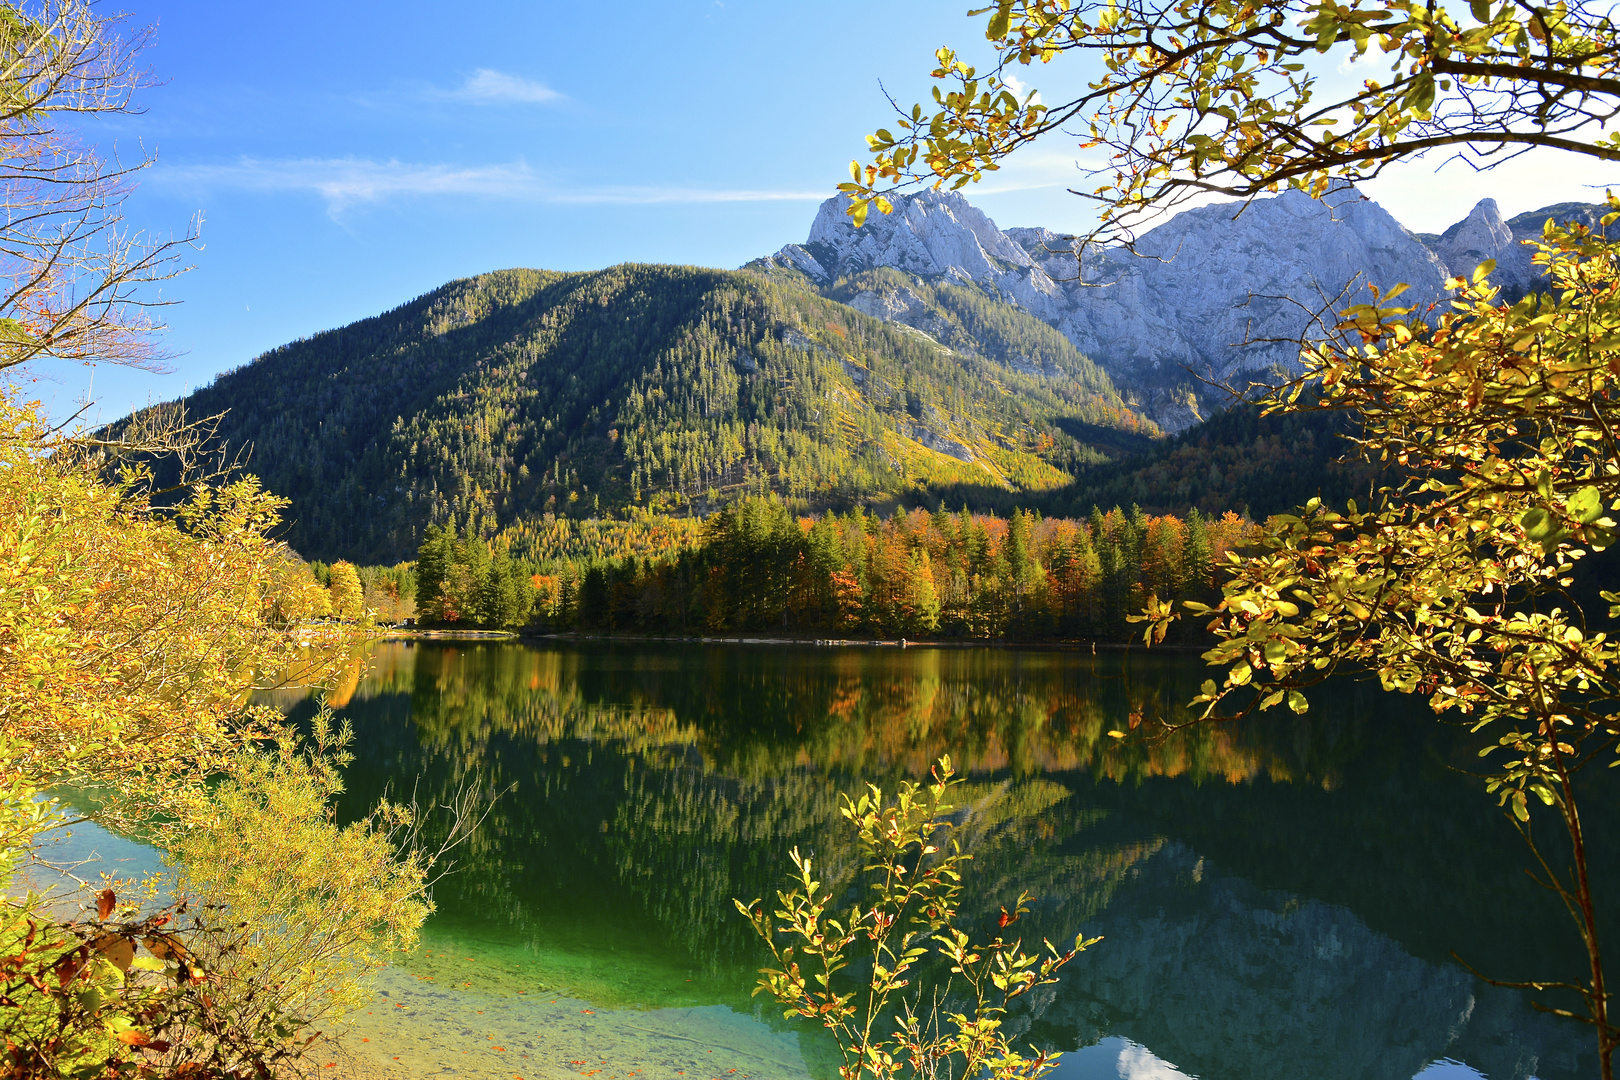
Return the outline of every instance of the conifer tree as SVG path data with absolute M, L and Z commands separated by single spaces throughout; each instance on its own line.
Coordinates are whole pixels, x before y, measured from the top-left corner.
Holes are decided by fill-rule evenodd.
M 580 625 L 587 629 L 596 630 L 607 629 L 607 612 L 609 597 L 608 580 L 605 566 L 598 562 L 590 565 L 585 571 L 579 587 L 578 601 Z M 721 603 L 715 602 L 710 609 L 717 613 L 723 613 L 724 609 Z
M 1015 581 L 1021 581 L 1026 575 L 1032 564 L 1030 549 L 1030 528 L 1028 515 L 1022 510 L 1014 510 L 1008 522 L 1008 533 L 1006 541 L 1006 556 L 1009 573 Z
M 932 634 L 938 629 L 941 611 L 939 599 L 934 582 L 930 557 L 925 547 L 913 553 L 910 563 L 908 606 L 910 610 L 911 633 L 922 635 Z
M 480 626 L 494 625 L 492 617 L 495 613 L 484 605 L 492 598 L 488 587 L 491 564 L 491 557 L 487 543 L 475 533 L 470 531 L 455 548 L 459 556 L 456 576 L 459 583 L 457 592 L 463 606 L 460 615 L 460 621 Z
M 1183 597 L 1203 602 L 1212 588 L 1212 558 L 1208 530 L 1203 517 L 1195 506 L 1189 513 L 1186 523 L 1186 539 L 1184 544 L 1182 564 L 1181 593 Z
M 1077 530 L 1071 569 L 1071 602 L 1076 606 L 1071 615 L 1073 632 L 1092 637 L 1100 636 L 1099 608 L 1097 601 L 1097 586 L 1102 577 L 1101 563 L 1089 529 L 1083 528 Z
M 424 539 L 418 550 L 416 567 L 417 587 L 416 597 L 418 616 L 423 622 L 437 622 L 443 620 L 442 592 L 455 544 L 454 525 L 445 530 L 435 525 L 428 525 L 424 533 Z

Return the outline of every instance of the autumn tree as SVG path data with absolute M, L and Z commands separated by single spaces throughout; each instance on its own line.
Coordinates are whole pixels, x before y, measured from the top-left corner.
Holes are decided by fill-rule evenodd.
M 249 704 L 253 690 L 329 680 L 344 650 L 312 648 L 299 626 L 318 611 L 325 593 L 275 535 L 283 503 L 206 448 L 207 427 L 162 409 L 114 437 L 66 437 L 8 388 L 0 393 L 0 868 L 7 881 L 0 904 L 0 1074 L 20 1077 L 273 1075 L 295 1067 L 313 1027 L 331 1018 L 331 1002 L 353 999 L 362 966 L 380 952 L 408 945 L 427 911 L 425 860 L 400 849 L 412 815 L 391 805 L 340 830 L 330 816 L 347 734 L 323 713 L 305 740 L 268 707 Z M 145 78 L 135 61 L 146 34 L 121 35 L 121 22 L 78 0 L 40 0 L 0 7 L 0 183 L 8 212 L 0 220 L 0 369 L 59 361 L 153 365 L 147 285 L 175 273 L 176 241 L 145 242 L 122 226 L 119 208 L 144 160 L 112 166 L 75 138 L 67 121 L 81 115 L 128 113 Z M 93 893 L 84 918 L 66 916 L 68 895 L 34 895 L 15 871 L 35 863 L 34 882 L 51 878 L 44 839 L 86 816 L 107 827 L 133 829 L 177 857 L 207 893 L 146 914 L 110 883 Z M 281 900 L 332 932 L 324 950 L 267 963 L 248 946 L 292 945 L 298 930 L 264 914 L 259 880 L 205 851 L 209 844 L 276 876 Z M 179 482 L 163 489 L 151 464 L 162 453 L 175 461 Z
M 909 632 L 914 635 L 930 635 L 938 629 L 941 609 L 934 581 L 931 559 L 926 548 L 920 548 L 912 554 L 909 561 L 907 605 L 910 611 Z
M 179 258 L 196 237 L 196 221 L 179 237 L 153 238 L 126 228 L 122 208 L 136 174 L 153 162 L 149 156 L 112 163 L 76 136 L 66 121 L 81 116 L 138 113 L 135 94 L 151 81 L 138 59 L 151 31 L 126 29 L 126 16 L 103 13 L 82 0 L 38 0 L 0 8 L 0 187 L 11 211 L 0 225 L 0 370 L 46 360 L 156 367 L 162 358 L 152 345 L 153 309 L 165 303 L 142 289 L 184 270 Z
M 1505 306 L 1485 280 L 1489 266 L 1449 283 L 1457 297 L 1433 327 L 1395 304 L 1354 306 L 1344 317 L 1365 344 L 1351 349 L 1324 342 L 1306 356 L 1306 374 L 1271 404 L 1282 409 L 1303 384 L 1323 388 L 1325 406 L 1353 409 L 1364 419 L 1361 452 L 1404 463 L 1410 479 L 1377 493 L 1373 506 L 1333 509 L 1314 499 L 1297 514 L 1275 517 L 1254 556 L 1232 565 L 1218 605 L 1185 604 L 1222 639 L 1205 657 L 1226 669 L 1224 679 L 1207 681 L 1197 702 L 1207 718 L 1281 706 L 1305 712 L 1309 688 L 1343 669 L 1373 671 L 1387 690 L 1424 695 L 1437 715 L 1456 718 L 1489 736 L 1487 784 L 1529 840 L 1538 808 L 1554 814 L 1570 841 L 1570 863 L 1537 854 L 1542 880 L 1568 907 L 1588 956 L 1585 980 L 1534 984 L 1577 994 L 1582 1010 L 1556 1009 L 1594 1025 L 1604 1077 L 1610 1076 L 1619 1032 L 1612 1020 L 1588 855 L 1595 838 L 1582 821 L 1576 778 L 1583 766 L 1620 756 L 1620 649 L 1572 590 L 1586 560 L 1620 537 L 1620 444 L 1616 440 L 1615 372 L 1620 365 L 1620 243 L 1578 225 L 1548 226 L 1533 259 L 1550 274 L 1550 290 Z M 1151 640 L 1177 613 L 1155 599 L 1147 618 Z M 1620 614 L 1620 595 L 1606 592 L 1609 620 Z M 1604 228 L 1620 220 L 1620 204 L 1612 200 Z
M 358 622 L 364 615 L 362 587 L 357 569 L 348 561 L 339 561 L 331 566 L 330 603 L 333 616 L 346 622 Z
M 31 410 L 0 400 L 0 619 L 0 738 L 0 862 L 11 868 L 46 860 L 39 843 L 83 814 L 50 793 L 70 789 L 95 798 L 94 820 L 110 828 L 134 828 L 187 862 L 188 873 L 206 885 L 206 902 L 146 918 L 105 889 L 93 925 L 59 920 L 27 893 L 6 895 L 0 913 L 0 989 L 13 1004 L 0 1019 L 8 1043 L 0 1062 L 20 1076 L 63 1076 L 130 1062 L 249 1069 L 297 1056 L 291 1034 L 321 1020 L 336 989 L 352 1000 L 355 958 L 409 943 L 425 912 L 425 863 L 396 853 L 394 829 L 407 819 L 396 807 L 350 828 L 347 841 L 369 858 L 350 862 L 342 889 L 321 868 L 335 849 L 328 811 L 342 757 L 340 730 L 307 747 L 269 707 L 244 705 L 252 689 L 329 680 L 343 650 L 309 650 L 296 629 L 325 590 L 287 568 L 288 552 L 273 536 L 282 503 L 248 479 L 197 489 L 179 505 L 155 506 L 135 482 L 108 483 Z M 343 930 L 333 949 L 301 964 L 298 1001 L 284 969 L 260 963 L 246 945 L 284 943 L 291 928 L 251 920 L 251 930 L 231 931 L 257 904 L 257 882 L 201 855 L 228 850 L 251 852 L 254 866 L 281 868 L 280 888 Z M 227 830 L 254 832 L 254 843 L 205 847 Z M 161 979 L 155 986 L 125 977 L 137 959 Z M 191 975 L 198 969 L 214 972 L 201 991 Z M 60 966 L 86 948 L 82 963 Z

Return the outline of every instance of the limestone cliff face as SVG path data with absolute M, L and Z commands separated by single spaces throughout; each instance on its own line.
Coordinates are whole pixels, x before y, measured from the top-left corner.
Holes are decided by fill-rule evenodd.
M 1405 281 L 1419 301 L 1437 298 L 1446 275 L 1446 267 L 1381 208 L 1350 188 L 1318 201 L 1296 191 L 1253 203 L 1236 213 L 1227 205 L 1190 210 L 1142 236 L 1133 250 L 1107 249 L 1086 274 L 1089 283 L 1072 289 L 1074 312 L 1062 327 L 1068 335 L 1112 371 L 1130 369 L 1138 378 L 1185 366 L 1214 381 L 1242 383 L 1270 369 L 1292 367 L 1298 352 L 1297 340 L 1320 315 L 1329 319 L 1333 310 L 1368 298 L 1367 284 L 1384 289 Z
M 1533 249 L 1525 245 L 1527 241 L 1540 238 L 1548 218 L 1562 223 L 1579 222 L 1596 229 L 1608 207 L 1598 204 L 1564 203 L 1549 206 L 1504 220 L 1494 199 L 1483 199 L 1465 217 L 1438 236 L 1423 238 L 1455 275 L 1470 275 L 1479 264 L 1487 259 L 1495 261 L 1496 265 L 1490 276 L 1491 282 L 1503 289 L 1503 299 L 1514 300 L 1536 287 L 1544 280 L 1543 272 L 1532 264 Z
M 1294 191 L 1243 206 L 1217 205 L 1186 211 L 1141 236 L 1130 249 L 1120 246 L 1086 251 L 1083 273 L 1077 264 L 1074 238 L 1042 228 L 1002 229 L 959 194 L 927 191 L 896 200 L 892 215 L 872 214 L 860 230 L 850 223 L 840 196 L 822 203 L 804 245 L 790 245 L 759 265 L 797 271 L 823 290 L 854 273 L 884 267 L 973 286 L 1050 324 L 1099 364 L 1160 425 L 1173 431 L 1189 426 L 1225 401 L 1206 381 L 1240 387 L 1295 367 L 1300 336 L 1318 330 L 1338 307 L 1368 299 L 1367 286 L 1409 285 L 1409 299 L 1423 305 L 1438 298 L 1448 275 L 1470 273 L 1484 258 L 1497 260 L 1493 279 L 1512 295 L 1522 294 L 1536 279 L 1523 238 L 1540 232 L 1541 218 L 1561 210 L 1596 219 L 1592 206 L 1552 207 L 1505 222 L 1493 200 L 1485 200 L 1441 236 L 1418 238 L 1355 188 L 1344 187 L 1317 201 Z M 933 334 L 935 316 L 902 288 L 858 296 L 853 305 L 875 316 Z
M 1296 193 L 1254 203 L 1236 215 L 1230 207 L 1209 207 L 1184 213 L 1141 237 L 1133 250 L 1114 248 L 1087 255 L 1083 276 L 1077 271 L 1073 238 L 1039 228 L 1002 229 L 959 194 L 924 192 L 899 200 L 892 215 L 871 215 L 860 230 L 851 224 L 838 197 L 821 205 L 805 244 L 786 247 L 766 264 L 798 271 L 824 289 L 842 276 L 888 266 L 925 279 L 937 277 L 972 285 L 1053 325 L 1094 360 L 1161 425 L 1173 431 L 1191 425 L 1218 401 L 1198 380 L 1243 383 L 1292 364 L 1297 348 L 1289 343 L 1307 329 L 1311 315 L 1350 285 L 1411 283 L 1415 297 L 1435 298 L 1447 273 L 1441 261 L 1375 204 L 1346 188 L 1320 202 Z M 930 332 L 930 314 L 902 290 L 856 297 L 854 306 L 875 316 Z
M 1028 268 L 1032 263 L 1025 250 L 1008 237 L 988 217 L 958 194 L 942 194 L 930 191 L 900 200 L 891 215 L 872 214 L 864 227 L 856 229 L 844 211 L 844 200 L 836 197 L 823 202 L 812 224 L 807 246 L 823 245 L 836 252 L 839 271 L 887 266 L 923 275 L 946 273 L 954 266 L 975 280 L 991 280 L 1009 268 Z

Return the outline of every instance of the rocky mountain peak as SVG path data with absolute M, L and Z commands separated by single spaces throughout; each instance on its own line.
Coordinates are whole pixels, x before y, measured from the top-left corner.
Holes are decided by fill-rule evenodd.
M 1512 229 L 1502 216 L 1495 199 L 1487 198 L 1477 203 L 1468 215 L 1445 231 L 1433 244 L 1433 248 L 1454 275 L 1468 275 L 1482 262 L 1493 259 L 1499 268 L 1492 278 L 1497 284 L 1510 285 L 1527 284 L 1530 271 L 1529 255 L 1516 240 Z
M 1511 241 L 1512 231 L 1501 214 L 1495 198 L 1486 198 L 1479 201 L 1465 217 L 1446 230 L 1441 237 L 1441 243 L 1451 247 L 1460 244 L 1472 244 L 1478 249 L 1495 246 Z
M 1002 232 L 988 216 L 957 193 L 927 190 L 895 200 L 894 212 L 886 215 L 873 212 L 858 230 L 846 214 L 846 199 L 839 195 L 822 203 L 812 224 L 806 247 L 824 254 L 835 274 L 885 266 L 923 275 L 945 274 L 953 266 L 974 280 L 986 280 L 1011 267 L 1029 268 L 1032 261 L 1024 249 Z
M 791 245 L 754 265 L 798 271 L 823 290 L 860 271 L 891 267 L 921 279 L 979 289 L 992 299 L 1021 308 L 1054 327 L 1109 372 L 1120 388 L 1162 426 L 1174 431 L 1195 422 L 1217 402 L 1200 380 L 1242 385 L 1271 371 L 1296 368 L 1297 342 L 1315 318 L 1330 318 L 1336 308 L 1365 298 L 1367 284 L 1386 289 L 1405 282 L 1412 302 L 1422 305 L 1440 298 L 1449 275 L 1470 273 L 1482 260 L 1496 260 L 1492 279 L 1511 298 L 1534 285 L 1536 271 L 1521 240 L 1541 223 L 1528 214 L 1505 222 L 1494 199 L 1485 199 L 1442 235 L 1418 238 L 1353 186 L 1343 185 L 1319 199 L 1291 189 L 1273 198 L 1189 209 L 1141 235 L 1131 247 L 1088 249 L 1083 278 L 1076 264 L 1073 236 L 1038 227 L 1002 229 L 959 194 L 927 191 L 897 198 L 891 215 L 871 214 L 859 230 L 849 220 L 842 195 L 821 204 L 804 245 Z M 876 317 L 933 334 L 933 317 L 916 295 L 895 284 L 853 298 L 854 306 Z

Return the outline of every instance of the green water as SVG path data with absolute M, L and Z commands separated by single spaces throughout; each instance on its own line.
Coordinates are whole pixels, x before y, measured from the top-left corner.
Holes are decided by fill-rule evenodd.
M 1593 1076 L 1587 1031 L 1534 1010 L 1526 993 L 1487 986 L 1451 956 L 1499 980 L 1564 978 L 1580 972 L 1573 934 L 1556 903 L 1523 875 L 1530 856 L 1466 769 L 1476 758 L 1464 735 L 1370 686 L 1347 683 L 1319 696 L 1312 717 L 1199 728 L 1172 739 L 1113 740 L 1108 730 L 1174 716 L 1207 674 L 1194 657 L 1009 650 L 387 643 L 343 710 L 358 735 L 345 812 L 356 812 L 386 791 L 437 804 L 468 788 L 504 793 L 442 882 L 422 953 L 387 975 L 366 1048 L 410 1075 L 830 1076 L 830 1048 L 818 1034 L 783 1022 L 749 994 L 762 956 L 730 900 L 769 894 L 795 845 L 835 868 L 852 858 L 836 809 L 838 792 L 917 775 L 948 751 L 966 772 L 964 833 L 975 856 L 966 906 L 981 921 L 1025 888 L 1040 898 L 1029 929 L 1059 941 L 1081 930 L 1106 936 L 1011 1025 L 1044 1048 L 1070 1051 L 1058 1077 L 1348 1078 Z M 1620 814 L 1593 797 L 1590 828 L 1601 837 Z

